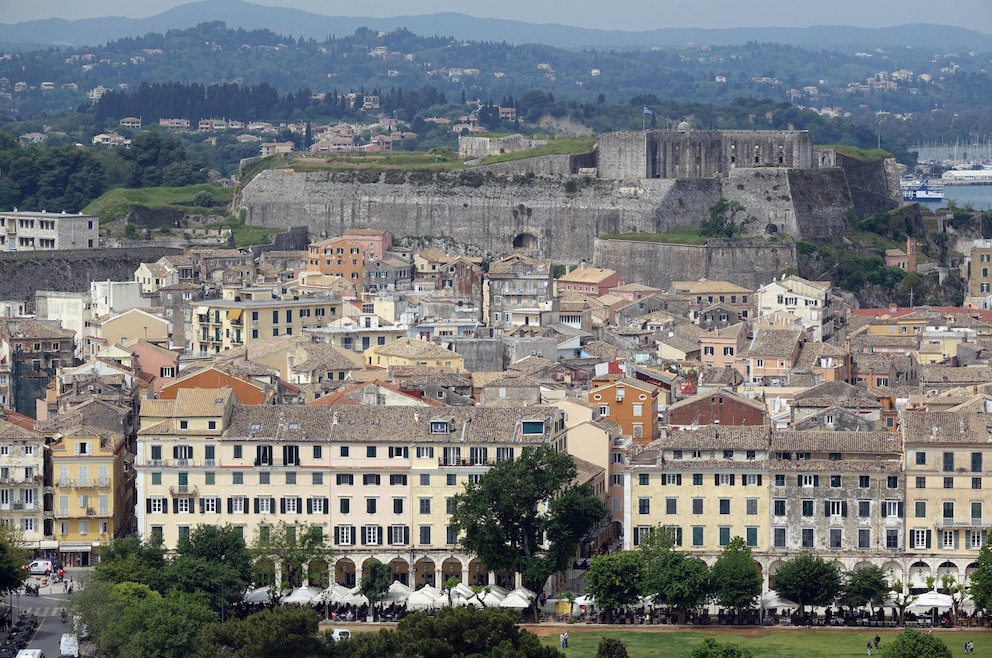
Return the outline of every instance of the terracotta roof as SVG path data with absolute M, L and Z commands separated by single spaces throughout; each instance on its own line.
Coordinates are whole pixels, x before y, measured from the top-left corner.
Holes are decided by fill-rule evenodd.
M 676 410 L 702 402 L 708 404 L 710 398 L 716 396 L 725 397 L 765 413 L 767 409 L 763 403 L 729 391 L 722 391 L 718 392 L 709 392 L 696 395 L 679 401 L 668 406 L 669 411 Z
M 793 353 L 803 332 L 795 330 L 759 329 L 747 350 L 747 356 L 752 357 L 766 357 L 775 358 L 790 357 Z
M 902 455 L 902 441 L 898 435 L 884 431 L 839 431 L 807 430 L 776 432 L 772 434 L 770 451 L 792 451 L 818 453 L 856 453 Z
M 229 398 L 234 395 L 232 389 L 199 389 L 179 388 L 177 392 L 177 396 L 174 402 L 174 416 L 183 418 L 220 416 Z
M 925 386 L 932 383 L 956 383 L 983 384 L 992 381 L 992 370 L 989 365 L 981 365 L 957 367 L 942 365 L 921 365 L 919 370 L 921 385 Z
M 71 330 L 57 328 L 45 322 L 35 320 L 18 318 L 20 319 L 11 319 L 6 321 L 6 334 L 13 339 L 33 339 L 37 338 L 44 339 L 70 339 L 75 336 L 75 332 Z
M 931 412 L 919 411 L 907 411 L 903 413 L 902 430 L 906 445 L 919 443 L 950 444 L 979 444 L 988 445 L 992 436 L 992 416 L 986 413 L 938 411 Z
M 902 473 L 902 462 L 898 459 L 881 460 L 871 459 L 856 459 L 833 461 L 825 459 L 781 460 L 771 459 L 767 465 L 768 470 L 775 472 L 798 473 L 806 472 L 813 473 L 829 473 L 848 472 L 863 473 L 867 472 Z M 898 496 L 898 491 L 892 491 L 892 497 Z
M 41 435 L 24 427 L 17 423 L 11 422 L 3 419 L 0 423 L 0 440 L 42 440 Z
M 796 363 L 796 367 L 802 369 L 810 369 L 818 366 L 819 359 L 822 357 L 828 357 L 842 359 L 847 356 L 847 352 L 843 349 L 839 347 L 825 343 L 820 342 L 808 341 L 802 346 L 799 357 Z
M 443 359 L 462 358 L 459 354 L 424 340 L 408 338 L 400 338 L 381 346 L 374 346 L 372 353 L 379 356 L 392 356 L 410 359 Z
M 563 275 L 557 279 L 558 282 L 575 283 L 599 283 L 616 274 L 616 270 L 592 267 L 580 267 Z
M 745 449 L 768 450 L 770 427 L 765 425 L 757 426 L 735 426 L 707 425 L 695 430 L 681 429 L 675 429 L 670 431 L 667 437 L 660 438 L 657 443 L 667 449 L 681 449 L 686 450 L 703 449 Z

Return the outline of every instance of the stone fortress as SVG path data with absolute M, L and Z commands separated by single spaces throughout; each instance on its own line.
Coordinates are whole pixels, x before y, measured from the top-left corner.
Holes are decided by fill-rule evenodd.
M 899 204 L 898 172 L 894 160 L 862 164 L 831 149 L 815 149 L 808 131 L 692 131 L 683 123 L 678 129 L 603 133 L 591 153 L 543 156 L 471 169 L 480 177 L 467 184 L 457 173 L 423 177 L 364 182 L 335 172 L 274 169 L 262 172 L 246 185 L 235 200 L 235 211 L 245 209 L 248 224 L 276 228 L 306 226 L 312 235 L 337 235 L 350 228 L 382 227 L 397 236 L 442 236 L 498 255 L 516 249 L 562 262 L 588 261 L 623 272 L 627 278 L 661 286 L 677 278 L 728 278 L 746 285 L 761 284 L 795 263 L 794 247 L 788 242 L 753 241 L 743 244 L 717 240 L 705 247 L 597 239 L 602 235 L 639 232 L 662 233 L 672 228 L 697 226 L 721 197 L 741 203 L 758 221 L 754 231 L 769 236 L 779 233 L 795 239 L 836 235 L 847 230 L 846 211 L 853 207 L 861 218 Z M 463 136 L 460 151 L 476 158 L 526 147 L 528 140 Z

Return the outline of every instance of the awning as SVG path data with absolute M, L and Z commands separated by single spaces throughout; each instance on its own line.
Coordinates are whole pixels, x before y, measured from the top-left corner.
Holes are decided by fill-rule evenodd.
M 42 540 L 40 543 L 40 549 L 44 550 L 47 549 L 55 549 L 59 548 L 59 542 L 51 540 Z
M 59 550 L 63 552 L 76 552 L 87 553 L 94 549 L 91 543 L 64 542 L 59 545 Z
M 243 309 L 238 308 L 232 309 L 228 311 L 228 315 L 229 319 L 233 321 L 240 319 Z
M 203 306 L 197 306 L 195 309 L 195 314 L 198 315 L 204 315 L 208 314 L 209 311 L 209 307 L 205 305 L 201 305 Z

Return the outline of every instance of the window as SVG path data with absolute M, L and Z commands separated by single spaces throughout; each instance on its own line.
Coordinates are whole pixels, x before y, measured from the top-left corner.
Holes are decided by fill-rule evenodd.
M 162 474 L 159 472 L 154 472 L 150 475 L 152 475 L 152 485 L 162 485 Z M 60 480 L 64 480 L 68 478 L 60 478 Z M 64 514 L 68 515 L 68 510 Z
M 699 473 L 695 473 L 694 475 L 693 473 L 693 485 L 697 486 L 701 486 L 703 483 L 703 474 Z
M 668 473 L 662 475 L 663 480 L 662 481 L 663 484 L 671 486 L 681 486 L 681 473 Z
M 704 499 L 700 498 L 692 498 L 692 514 L 697 515 L 702 515 L 704 506 Z
M 259 485 L 266 485 L 270 484 L 270 472 L 259 472 Z
M 925 518 L 926 514 L 927 506 L 926 501 L 915 501 L 914 508 L 914 514 L 916 518 Z
M 404 498 L 393 498 L 393 514 L 403 514 L 404 504 Z
M 746 501 L 746 515 L 758 515 L 758 498 L 747 498 Z
M 419 514 L 431 514 L 431 498 L 419 498 Z
M 843 533 L 842 529 L 838 528 L 831 528 L 829 531 L 829 544 L 830 548 L 837 549 L 841 548 L 842 544 L 842 537 Z
M 389 545 L 401 545 L 409 543 L 409 529 L 407 526 L 399 525 L 389 526 Z
M 725 459 L 732 460 L 734 457 L 734 450 L 723 450 L 723 458 Z
M 954 482 L 953 477 L 943 477 L 943 489 L 953 489 Z
M 954 452 L 942 452 L 942 471 L 947 472 L 954 472 Z
M 941 532 L 941 544 L 943 548 L 947 549 L 951 549 L 955 548 L 956 540 L 956 532 L 952 530 L 945 530 Z
M 915 485 L 917 489 L 922 489 L 926 488 L 926 476 L 919 476 L 915 478 Z
M 774 483 L 776 487 L 785 487 L 785 474 L 776 474 L 774 477 Z
M 846 503 L 838 500 L 833 500 L 825 502 L 825 509 L 826 515 L 831 516 L 846 516 Z
M 841 487 L 841 475 L 830 475 L 830 488 L 837 488 Z
M 922 451 L 917 451 L 915 454 L 915 465 L 926 465 L 926 452 Z
M 886 549 L 893 550 L 897 550 L 900 548 L 899 535 L 898 529 L 886 529 Z
M 972 477 L 971 480 L 973 490 L 980 490 L 982 487 L 982 477 Z
M 362 543 L 366 545 L 379 545 L 382 543 L 381 528 L 380 526 L 372 525 L 362 526 Z
M 971 510 L 971 518 L 973 521 L 982 519 L 983 506 L 982 502 L 978 501 L 973 501 L 970 506 Z
M 366 457 L 369 458 L 375 458 L 377 450 L 376 446 L 367 446 L 366 449 Z
M 731 512 L 731 500 L 727 498 L 720 498 L 719 501 L 719 513 L 722 515 L 729 515 Z
M 363 474 L 363 485 L 373 485 L 378 486 L 381 482 L 381 478 L 380 474 L 375 474 L 372 473 L 368 474 Z
M 859 488 L 865 489 L 870 488 L 870 476 L 861 475 L 863 476 L 859 476 Z
M 721 547 L 729 544 L 731 536 L 731 528 L 726 526 L 721 526 L 718 530 L 719 540 L 719 544 Z
M 947 519 L 954 519 L 954 501 L 943 501 L 942 506 L 942 518 Z
M 801 548 L 814 548 L 814 530 L 811 528 L 803 528 L 801 532 Z
M 419 527 L 419 543 L 422 545 L 431 545 L 431 526 L 427 525 L 423 525 Z
M 985 546 L 987 536 L 985 532 L 972 530 L 974 531 L 969 531 L 968 544 L 971 549 L 978 550 Z
M 232 485 L 244 485 L 244 473 L 238 472 L 234 472 L 232 475 Z
M 813 500 L 802 500 L 802 516 L 807 517 L 813 516 Z
M 786 529 L 783 527 L 774 527 L 773 530 L 773 546 L 777 548 L 784 548 L 786 545 Z
M 649 484 L 649 474 L 639 474 L 638 479 L 638 485 L 645 486 Z
M 434 456 L 434 450 L 433 446 L 418 446 L 415 453 L 417 458 L 420 459 L 427 458 L 432 459 Z
M 398 485 L 405 486 L 407 483 L 407 474 L 390 474 L 390 485 Z
M 643 515 L 650 514 L 650 498 L 640 498 L 638 501 L 638 512 Z
M 354 475 L 349 473 L 340 473 L 336 475 L 336 484 L 343 486 L 349 486 L 354 484 Z
M 285 472 L 285 485 L 296 485 L 296 480 L 297 472 Z
M 312 485 L 323 485 L 323 472 L 312 472 Z
M 457 474 L 446 474 L 446 486 L 457 486 Z
M 700 547 L 704 545 L 704 526 L 692 526 L 692 546 L 696 547 Z
M 898 501 L 890 500 L 886 500 L 882 502 L 882 517 L 892 517 L 903 518 L 903 503 Z
M 897 489 L 899 485 L 898 482 L 898 476 L 887 476 L 887 489 Z
M 756 527 L 750 526 L 745 528 L 745 537 L 746 545 L 750 547 L 756 547 L 758 544 L 758 528 Z
M 350 446 L 340 446 L 339 453 L 340 457 L 345 458 L 346 458 L 350 456 Z
M 859 518 L 866 518 L 870 517 L 871 501 L 867 500 L 858 500 L 858 514 Z
M 716 484 L 723 486 L 732 486 L 734 483 L 734 474 L 718 474 L 716 477 Z
M 450 526 L 446 526 L 446 544 L 450 545 L 454 545 L 458 543 L 457 534 L 454 528 Z
M 775 499 L 773 502 L 773 516 L 786 516 L 786 499 Z
M 205 472 L 204 475 L 205 485 L 209 486 L 215 484 L 215 472 Z
M 431 478 L 430 474 L 422 473 L 419 477 L 419 484 L 422 486 L 430 486 Z
M 666 515 L 673 515 L 677 514 L 677 498 L 665 498 L 666 510 Z
M 599 407 L 599 412 L 602 417 L 608 417 L 610 414 L 610 406 L 607 404 L 600 404 Z
M 366 514 L 376 514 L 377 510 L 377 498 L 366 498 Z
M 818 475 L 802 474 L 798 476 L 798 485 L 802 487 L 814 487 L 818 486 Z
M 243 446 L 237 444 L 233 446 L 233 455 L 234 459 L 243 459 Z

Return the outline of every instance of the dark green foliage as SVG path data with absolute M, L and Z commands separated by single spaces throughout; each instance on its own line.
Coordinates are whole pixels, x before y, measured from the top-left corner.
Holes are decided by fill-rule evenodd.
M 389 586 L 392 581 L 392 577 L 390 566 L 374 558 L 364 562 L 362 578 L 359 587 L 362 594 L 369 600 L 370 604 L 374 607 L 376 603 L 384 597 L 388 591 Z
M 243 620 L 233 619 L 221 624 L 212 624 L 204 628 L 201 645 L 195 655 L 201 658 L 212 658 L 223 655 L 233 658 L 309 658 L 320 655 L 323 642 L 318 633 L 319 616 L 314 610 L 297 608 L 293 606 L 281 606 L 274 609 L 255 613 Z
M 756 222 L 756 218 L 747 214 L 746 210 L 738 201 L 730 201 L 721 197 L 709 210 L 710 216 L 699 224 L 702 235 L 709 237 L 733 238 L 745 234 L 749 226 Z
M 803 553 L 784 562 L 774 574 L 774 588 L 780 595 L 799 604 L 801 613 L 806 605 L 818 606 L 831 605 L 841 589 L 841 577 L 837 566 L 812 553 Z
M 628 654 L 625 643 L 616 638 L 610 638 L 604 637 L 600 640 L 595 658 L 628 658 Z
M 485 176 L 482 171 L 474 170 L 467 170 L 459 173 L 457 181 L 459 185 L 478 188 L 482 186 L 485 182 Z
M 841 605 L 849 607 L 860 607 L 870 603 L 873 606 L 881 606 L 890 591 L 890 587 L 885 577 L 885 572 L 878 565 L 869 565 L 852 570 L 845 575 L 840 600 Z
M 946 643 L 937 636 L 923 633 L 910 629 L 906 629 L 899 635 L 883 644 L 881 648 L 881 658 L 951 658 L 953 653 Z
M 712 638 L 706 638 L 689 654 L 689 658 L 753 658 L 753 653 L 748 649 L 732 643 L 720 643 Z
M 130 222 L 125 225 L 124 233 L 126 238 L 134 240 L 139 238 L 140 234 L 140 228 L 135 224 Z
M 621 551 L 621 552 L 594 556 L 586 575 L 586 591 L 595 598 L 597 606 L 611 616 L 618 608 L 638 602 L 642 589 L 644 564 L 644 555 L 639 551 Z
M 214 205 L 215 201 L 214 195 L 210 192 L 205 190 L 201 190 L 194 195 L 192 200 L 193 206 L 208 208 Z
M 734 537 L 724 548 L 711 570 L 714 596 L 721 605 L 739 612 L 753 607 L 755 598 L 761 593 L 761 576 L 757 565 L 752 558 L 750 549 L 742 537 Z
M 987 541 L 980 550 L 977 561 L 978 567 L 969 577 L 970 585 L 970 593 L 973 598 L 976 608 L 986 611 L 992 610 L 992 549 Z

